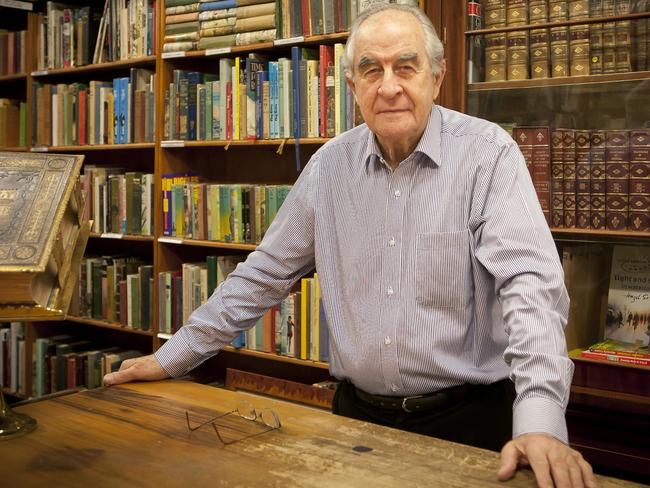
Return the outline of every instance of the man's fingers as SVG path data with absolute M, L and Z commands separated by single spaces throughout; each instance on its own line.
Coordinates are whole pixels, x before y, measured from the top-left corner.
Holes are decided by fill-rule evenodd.
M 513 477 L 516 471 L 518 465 L 520 453 L 512 442 L 508 442 L 503 448 L 501 452 L 500 465 L 498 472 L 498 479 L 501 481 L 505 481 Z
M 545 457 L 540 458 L 530 459 L 530 465 L 535 475 L 538 487 L 541 488 L 560 488 L 560 485 L 554 486 L 553 478 L 549 464 Z M 561 485 L 564 488 L 565 485 Z
M 106 386 L 115 385 L 125 383 L 136 379 L 136 371 L 134 367 L 124 369 L 121 367 L 119 371 L 111 373 L 105 375 L 103 381 Z

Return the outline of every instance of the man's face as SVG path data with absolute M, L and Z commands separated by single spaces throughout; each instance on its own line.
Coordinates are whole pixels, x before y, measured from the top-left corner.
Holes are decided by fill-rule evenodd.
M 369 127 L 383 144 L 401 143 L 419 136 L 424 131 L 433 102 L 438 95 L 444 74 L 444 65 L 439 74 L 434 76 L 425 48 L 424 34 L 418 20 L 412 15 L 406 12 L 388 10 L 379 13 L 364 22 L 357 32 L 354 54 L 352 78 L 348 82 L 354 93 L 365 121 Z

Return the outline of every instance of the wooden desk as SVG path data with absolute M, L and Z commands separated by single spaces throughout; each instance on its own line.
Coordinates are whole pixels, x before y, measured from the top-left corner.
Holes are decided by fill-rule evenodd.
M 173 486 L 274 487 L 388 487 L 427 486 L 462 487 L 535 487 L 533 473 L 524 469 L 506 484 L 497 481 L 498 454 L 492 452 L 339 417 L 324 411 L 240 392 L 234 392 L 183 381 L 164 381 L 154 383 L 140 383 L 87 391 L 21 406 L 15 410 L 33 415 L 39 422 L 36 431 L 23 437 L 0 443 L 0 485 L 7 488 L 37 486 L 93 487 Z M 282 428 L 223 446 L 209 424 L 191 433 L 187 429 L 185 412 L 189 411 L 193 419 L 204 420 L 236 408 L 244 398 L 260 409 L 272 407 L 282 420 Z M 234 439 L 229 427 L 240 428 L 239 422 L 258 429 L 262 425 L 230 415 L 217 421 L 226 440 Z M 631 483 L 600 477 L 600 488 L 636 486 Z

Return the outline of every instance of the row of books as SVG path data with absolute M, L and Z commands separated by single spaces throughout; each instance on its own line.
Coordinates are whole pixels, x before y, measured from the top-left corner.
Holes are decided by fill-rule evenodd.
M 0 76 L 25 73 L 26 67 L 26 62 L 25 57 L 26 53 L 27 31 L 21 30 L 19 31 L 0 31 Z
M 251 53 L 246 57 L 224 58 L 219 59 L 219 74 L 174 70 L 174 79 L 165 94 L 165 112 L 164 137 L 168 140 L 247 140 L 298 137 L 333 137 L 362 122 L 360 112 L 356 106 L 352 92 L 345 81 L 342 61 L 344 46 L 338 43 L 333 46 L 320 45 L 318 50 L 296 47 L 291 48 L 291 58 L 280 57 L 276 62 L 263 55 Z
M 172 52 L 220 48 L 245 45 L 273 40 L 334 33 L 347 31 L 358 14 L 367 8 L 377 4 L 399 3 L 417 5 L 417 0 L 277 0 L 220 0 L 216 1 L 204 0 L 168 0 L 166 4 L 164 52 Z
M 279 4 L 274 1 L 264 0 L 227 0 L 203 2 L 193 0 L 180 4 L 166 7 L 165 24 L 164 52 L 184 51 L 215 48 L 269 41 L 278 38 L 280 15 L 275 14 Z
M 12 322 L 0 324 L 0 384 L 3 390 L 25 396 L 27 395 L 26 387 L 27 383 L 25 363 L 25 343 L 24 324 L 20 322 Z
M 238 263 L 246 259 L 246 255 L 225 255 L 221 256 L 207 256 L 206 262 L 188 263 L 183 263 L 181 270 L 177 271 L 162 272 L 158 274 L 159 300 L 159 332 L 172 334 L 177 331 L 182 325 L 186 323 L 191 313 L 208 299 L 219 284 L 234 270 Z
M 174 237 L 202 240 L 242 243 L 257 243 L 261 241 L 291 189 L 291 185 L 271 185 L 225 184 L 192 182 L 186 183 L 171 183 L 174 177 L 164 176 L 163 181 L 163 235 Z
M 9 147 L 26 147 L 27 128 L 26 124 L 27 106 L 24 101 L 4 98 L 0 98 L 0 147 L 4 148 Z
M 108 256 L 84 257 L 79 270 L 79 276 L 69 309 L 69 314 L 118 324 L 136 330 L 151 330 L 153 314 L 153 266 L 137 258 L 118 255 Z
M 98 233 L 113 233 L 125 235 L 137 235 L 152 236 L 154 229 L 153 219 L 154 203 L 154 175 L 150 173 L 127 171 L 121 168 L 85 165 L 80 176 L 80 184 L 85 198 L 84 217 L 93 221 L 92 231 Z
M 32 117 L 36 122 L 32 128 L 32 144 L 37 146 L 120 144 L 130 143 L 153 142 L 155 126 L 155 103 L 154 92 L 156 73 L 145 69 L 131 68 L 129 76 L 117 78 L 110 82 L 92 80 L 88 83 L 56 84 L 34 83 Z
M 107 347 L 102 347 L 90 340 L 76 338 L 69 334 L 59 334 L 54 336 L 37 338 L 32 345 L 33 357 L 32 391 L 31 395 L 36 397 L 60 391 L 82 387 L 90 389 L 102 386 L 102 380 L 104 375 L 118 370 L 124 360 L 142 356 L 142 352 L 134 349 L 125 349 L 117 346 Z
M 532 79 L 641 71 L 648 69 L 648 50 L 650 46 L 648 31 L 650 19 L 628 20 L 494 33 L 484 37 L 474 36 L 470 43 L 470 82 Z M 501 28 L 521 25 L 605 17 L 628 14 L 633 10 L 629 0 L 579 0 L 575 1 L 557 0 L 506 0 L 487 1 L 484 11 L 485 28 Z M 638 8 L 647 9 L 646 4 Z
M 156 38 L 155 28 L 156 22 L 156 0 L 106 0 L 103 10 L 90 6 L 79 7 L 51 1 L 47 2 L 45 14 L 38 14 L 37 69 L 42 70 L 72 67 L 139 57 L 155 54 Z
M 243 348 L 307 360 L 329 362 L 329 333 L 327 321 L 320 294 L 318 276 L 315 272 L 313 278 L 303 278 L 300 282 L 300 290 L 289 294 L 280 304 L 273 307 L 257 322 L 255 326 L 240 334 L 233 340 L 232 345 L 237 348 Z
M 628 130 L 582 130 L 547 127 L 514 127 L 512 134 L 523 153 L 543 210 L 549 224 L 554 227 L 566 228 L 650 231 L 650 129 Z

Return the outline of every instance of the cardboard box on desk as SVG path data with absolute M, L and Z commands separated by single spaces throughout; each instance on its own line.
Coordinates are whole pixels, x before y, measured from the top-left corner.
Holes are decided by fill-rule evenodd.
M 90 224 L 82 219 L 83 201 L 78 179 L 84 156 L 43 153 L 0 152 L 0 320 L 44 320 L 64 318 L 68 308 L 78 273 L 79 264 L 83 255 L 90 231 Z

